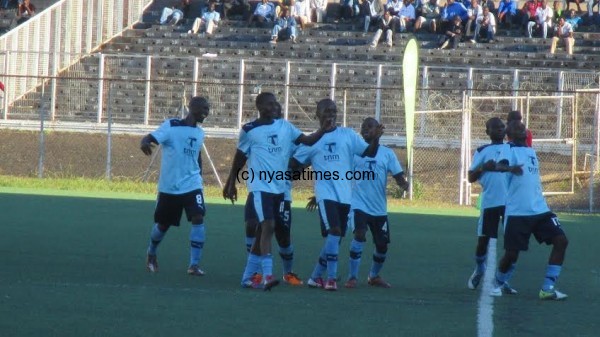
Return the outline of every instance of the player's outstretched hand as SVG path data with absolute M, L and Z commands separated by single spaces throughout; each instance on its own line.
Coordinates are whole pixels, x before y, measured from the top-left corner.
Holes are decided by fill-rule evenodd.
M 223 197 L 226 201 L 227 199 L 231 200 L 231 202 L 233 205 L 236 200 L 237 202 L 237 188 L 235 187 L 235 183 L 231 183 L 231 181 L 228 181 L 224 187 L 223 192 Z
M 316 198 L 317 197 L 313 196 L 307 199 L 309 200 L 306 206 L 307 211 L 312 212 L 316 210 L 317 209 L 317 205 Z
M 374 139 L 378 139 L 383 135 L 385 128 L 386 127 L 382 124 L 379 124 L 373 131 L 373 135 L 372 135 Z
M 153 144 L 149 142 L 145 142 L 143 140 L 140 147 L 143 153 L 148 156 L 152 154 L 152 150 Z

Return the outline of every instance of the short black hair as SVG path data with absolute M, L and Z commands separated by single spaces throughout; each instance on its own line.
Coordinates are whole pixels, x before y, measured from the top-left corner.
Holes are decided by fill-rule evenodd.
M 272 97 L 276 97 L 275 96 L 273 93 L 269 92 L 261 92 L 261 93 L 257 95 L 255 102 L 257 107 L 265 102 L 266 98 L 270 96 Z
M 520 121 L 522 120 L 522 116 L 521 112 L 517 110 L 514 110 L 509 112 L 507 118 L 507 122 L 516 121 Z
M 506 132 L 508 137 L 513 141 L 518 140 L 525 140 L 527 136 L 526 128 L 524 124 L 519 121 L 514 120 L 509 122 L 507 128 Z
M 504 124 L 502 120 L 500 118 L 496 117 L 493 117 L 489 119 L 488 120 L 486 123 L 486 130 L 489 130 L 492 126 L 495 123 L 499 123 Z
M 191 98 L 188 105 L 190 109 L 194 107 L 196 107 L 204 103 L 208 103 L 208 100 L 204 97 L 199 96 L 195 96 Z

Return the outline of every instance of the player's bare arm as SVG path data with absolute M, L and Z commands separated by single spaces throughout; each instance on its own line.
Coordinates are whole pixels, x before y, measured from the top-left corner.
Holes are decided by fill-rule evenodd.
M 496 171 L 503 172 L 507 172 L 519 176 L 523 174 L 522 165 L 523 164 L 519 165 L 509 166 L 509 164 L 507 160 L 502 160 L 497 163 L 496 164 Z
M 330 119 L 325 121 L 317 131 L 309 135 L 302 134 L 293 142 L 297 145 L 301 144 L 311 146 L 318 142 L 325 133 L 335 128 L 335 120 Z
M 140 148 L 145 155 L 151 155 L 152 153 L 152 148 L 154 144 L 158 145 L 158 142 L 152 135 L 148 134 L 141 141 Z
M 223 197 L 226 201 L 227 199 L 231 200 L 232 204 L 237 200 L 237 195 L 236 180 L 238 173 L 243 167 L 246 163 L 247 159 L 246 155 L 241 151 L 237 150 L 233 160 L 231 170 L 223 190 Z
M 480 165 L 474 170 L 468 172 L 468 177 L 469 183 L 473 183 L 480 179 L 481 177 L 485 172 L 496 171 L 496 163 L 494 160 L 490 160 Z

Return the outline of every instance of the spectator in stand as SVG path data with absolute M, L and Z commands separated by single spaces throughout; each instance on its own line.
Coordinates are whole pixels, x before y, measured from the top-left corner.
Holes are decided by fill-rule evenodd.
M 310 4 L 311 12 L 314 13 L 316 20 L 317 23 L 321 23 L 325 21 L 327 12 L 327 7 L 328 1 L 326 0 L 310 0 Z
M 582 18 L 576 14 L 575 10 L 571 9 L 567 14 L 567 16 L 565 19 L 565 21 L 571 25 L 573 29 L 573 31 L 576 31 L 582 21 Z
M 356 16 L 357 16 L 362 13 L 358 0 L 340 0 L 340 17 L 342 21 L 347 20 L 349 20 Z
M 462 24 L 461 16 L 456 15 L 452 21 L 452 25 L 450 27 L 445 33 L 444 40 L 438 49 L 444 49 L 450 46 L 453 50 L 457 47 L 463 36 L 464 32 Z
M 311 22 L 311 14 L 310 9 L 309 0 L 290 0 L 290 15 L 300 24 L 300 28 L 303 30 L 305 29 L 307 24 Z
M 504 24 L 505 28 L 511 29 L 517 15 L 517 0 L 501 0 L 498 9 L 498 23 Z
M 412 5 L 411 0 L 403 0 L 403 5 L 400 10 L 397 17 L 398 27 L 399 25 L 400 32 L 406 32 L 408 28 L 414 27 L 415 17 L 416 13 L 415 12 L 415 7 Z
M 181 3 L 181 9 L 183 13 L 184 16 L 182 17 L 185 19 L 191 19 L 190 12 L 191 10 L 192 0 L 182 0 Z
M 386 12 L 389 12 L 392 17 L 393 18 L 398 16 L 404 4 L 403 1 L 399 0 L 388 0 L 384 8 Z
M 552 22 L 553 12 L 551 8 L 547 6 L 546 1 L 542 0 L 541 5 L 536 11 L 536 22 L 528 22 L 528 37 L 532 38 L 534 28 L 536 31 L 541 30 L 542 32 L 543 39 L 547 38 L 548 29 L 552 27 Z
M 383 8 L 380 7 L 380 2 L 377 0 L 364 0 L 361 6 L 360 11 L 361 15 L 364 15 L 364 33 L 368 32 L 370 25 L 376 25 L 382 16 L 383 12 Z
M 383 35 L 389 48 L 393 46 L 393 36 L 395 29 L 394 19 L 390 12 L 386 11 L 383 16 L 379 23 L 379 27 L 374 36 L 372 41 L 370 45 L 371 48 L 376 48 L 380 39 Z
M 461 18 L 461 22 L 468 20 L 468 13 L 466 7 L 462 3 L 456 2 L 453 0 L 447 0 L 447 1 L 441 12 L 441 26 L 442 32 L 446 33 L 451 30 L 454 25 L 454 18 L 457 16 Z
M 587 3 L 587 7 L 588 15 L 589 17 L 593 17 L 593 9 L 596 5 L 598 8 L 598 12 L 600 15 L 600 0 L 588 0 Z
M 564 14 L 562 9 L 560 6 L 560 2 L 558 1 L 554 1 L 553 6 L 553 14 L 554 12 L 553 19 L 553 23 L 555 27 L 558 26 L 558 22 L 560 18 L 564 16 L 563 14 Z
M 552 54 L 554 54 L 558 43 L 561 42 L 565 47 L 567 54 L 572 55 L 573 53 L 573 48 L 575 41 L 572 27 L 565 19 L 561 17 L 554 37 L 553 36 L 550 52 Z
M 224 20 L 228 20 L 230 17 L 237 16 L 241 16 L 243 20 L 247 20 L 249 15 L 251 6 L 247 0 L 225 0 L 223 4 L 223 10 L 222 15 Z
M 173 1 L 173 5 L 170 7 L 164 7 L 159 22 L 162 25 L 176 25 L 184 17 L 183 6 L 177 3 L 179 1 Z
M 579 0 L 563 0 L 564 8 L 564 9 L 568 11 L 571 3 L 575 3 L 577 7 L 577 11 L 579 12 L 583 12 L 582 11 L 580 4 L 581 1 Z
M 541 8 L 541 3 L 537 0 L 528 0 L 523 6 L 521 10 L 521 19 L 522 17 L 521 24 L 523 30 L 528 29 L 528 26 L 529 22 L 535 22 L 536 20 L 536 16 L 537 10 L 540 6 Z
M 216 5 L 214 2 L 209 4 L 209 10 L 203 14 L 201 18 L 196 18 L 193 24 L 192 29 L 187 32 L 190 34 L 197 34 L 203 26 L 207 35 L 212 35 L 213 31 L 217 27 L 220 20 L 220 13 L 216 11 Z
M 494 38 L 496 31 L 496 23 L 494 15 L 490 11 L 489 7 L 485 7 L 481 16 L 477 18 L 475 31 L 474 38 L 471 42 L 479 42 L 481 32 L 485 32 L 486 37 L 488 43 L 494 43 Z
M 30 4 L 30 0 L 25 0 L 21 3 L 19 3 L 17 13 L 17 24 L 20 24 L 28 20 L 35 15 L 36 10 L 35 6 L 31 3 Z
M 437 0 L 430 0 L 422 6 L 422 13 L 416 21 L 415 24 L 415 31 L 420 30 L 425 24 L 430 31 L 430 32 L 435 33 L 437 32 L 437 23 L 440 19 L 440 8 L 437 3 Z
M 274 21 L 275 19 L 279 17 L 279 7 L 272 3 L 267 0 L 262 0 L 261 3 L 257 3 L 254 13 L 249 17 L 248 22 L 249 27 L 253 21 L 257 21 L 257 25 L 262 28 L 266 28 L 267 24 Z
M 479 5 L 478 0 L 472 0 L 471 4 L 470 5 L 467 9 L 468 14 L 468 18 L 467 23 L 465 29 L 466 31 L 465 36 L 467 37 L 471 37 L 472 28 L 473 30 L 476 26 L 476 22 L 477 18 L 482 16 L 483 14 L 483 10 L 481 5 Z M 474 37 L 471 40 L 471 41 L 475 40 Z
M 280 37 L 284 39 L 289 38 L 295 45 L 296 41 L 296 20 L 289 14 L 289 10 L 285 9 L 281 11 L 279 18 L 276 20 L 272 31 L 270 44 L 276 44 Z

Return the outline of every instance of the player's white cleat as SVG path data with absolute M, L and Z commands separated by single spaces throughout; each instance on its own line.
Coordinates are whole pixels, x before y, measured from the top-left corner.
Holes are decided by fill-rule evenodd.
M 482 278 L 484 275 L 485 274 L 480 274 L 476 269 L 470 277 L 467 284 L 469 289 L 476 289 L 480 283 Z
M 494 288 L 490 291 L 490 296 L 500 297 L 504 294 L 509 295 L 516 295 L 518 292 L 507 283 L 505 283 L 499 286 L 495 284 Z
M 157 256 L 148 254 L 147 256 L 146 265 L 148 271 L 154 273 L 158 271 Z
M 567 298 L 569 296 L 566 294 L 562 293 L 557 290 L 553 288 L 552 288 L 548 291 L 540 290 L 539 294 L 539 298 L 542 300 L 563 300 Z

